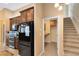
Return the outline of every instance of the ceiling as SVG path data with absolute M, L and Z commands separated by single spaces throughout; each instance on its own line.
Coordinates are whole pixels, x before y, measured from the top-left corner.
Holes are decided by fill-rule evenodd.
M 10 9 L 10 10 L 14 11 L 24 6 L 30 4 L 28 3 L 0 3 L 0 10 L 4 8 Z

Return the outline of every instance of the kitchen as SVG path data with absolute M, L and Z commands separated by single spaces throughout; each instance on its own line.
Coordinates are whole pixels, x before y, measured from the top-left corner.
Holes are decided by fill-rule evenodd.
M 3 46 L 5 51 L 5 48 L 8 50 L 6 47 L 10 48 L 12 49 L 8 49 L 10 50 L 13 49 L 13 50 L 17 50 L 18 52 L 17 54 L 21 56 L 31 56 L 38 55 L 43 51 L 41 50 L 42 48 L 42 44 L 39 43 L 41 42 L 40 39 L 43 40 L 41 38 L 43 37 L 38 34 L 42 34 L 43 32 L 43 27 L 40 26 L 42 26 L 41 22 L 43 21 L 39 19 L 42 19 L 41 14 L 42 14 L 41 10 L 37 10 L 40 8 L 42 8 L 41 5 L 42 4 L 32 4 L 30 3 L 27 5 L 27 4 L 23 6 L 25 7 L 21 7 L 15 11 L 12 11 L 6 8 L 5 8 L 2 10 L 1 11 L 2 14 L 1 14 L 1 18 L 0 22 L 1 20 L 0 26 L 1 24 L 1 31 L 0 29 L 1 33 L 0 32 L 1 36 L 0 41 L 1 39 L 0 44 L 1 48 L 3 48 Z M 0 49 L 0 51 L 1 50 L 3 49 Z M 15 2 L 14 4 L 16 4 Z M 39 17 L 38 15 L 39 13 Z M 39 48 L 40 46 L 41 48 Z M 3 17 L 2 15 L 3 14 Z M 36 44 L 38 45 L 35 45 Z
M 8 45 L 9 47 L 12 48 L 12 44 L 14 46 L 13 48 L 18 49 L 20 54 L 24 56 L 26 56 L 27 55 L 28 56 L 28 53 L 29 53 L 29 55 L 32 55 L 33 56 L 34 55 L 34 10 L 33 10 L 35 8 L 31 7 L 31 8 L 21 11 L 21 16 L 18 16 L 18 17 L 12 18 L 10 19 L 10 38 L 13 36 L 13 40 L 12 39 L 11 40 L 9 39 L 9 42 Z M 19 32 L 18 34 L 17 32 Z M 17 37 L 19 35 L 19 37 Z M 30 30 L 30 33 L 29 33 Z M 19 21 L 21 21 L 19 22 Z M 14 35 L 13 34 L 14 33 Z M 27 33 L 28 33 L 28 34 Z M 14 35 L 15 35 L 15 36 Z M 8 42 L 8 41 L 7 41 Z M 13 42 L 12 42 L 13 41 Z M 24 44 L 23 43 L 24 43 Z M 31 52 L 30 52 L 31 51 Z M 27 54 L 26 53 L 27 53 Z

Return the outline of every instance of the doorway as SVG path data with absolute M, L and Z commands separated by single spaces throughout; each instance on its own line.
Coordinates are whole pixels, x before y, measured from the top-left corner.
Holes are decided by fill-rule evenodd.
M 56 19 L 52 19 L 50 20 L 46 20 L 44 23 L 44 35 L 45 33 L 44 39 L 45 37 L 44 42 L 44 55 L 47 56 L 57 56 L 57 20 Z

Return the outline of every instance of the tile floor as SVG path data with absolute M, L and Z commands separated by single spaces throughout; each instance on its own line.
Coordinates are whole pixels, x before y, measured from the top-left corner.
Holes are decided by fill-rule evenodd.
M 55 43 L 45 43 L 45 56 L 57 56 L 57 44 Z

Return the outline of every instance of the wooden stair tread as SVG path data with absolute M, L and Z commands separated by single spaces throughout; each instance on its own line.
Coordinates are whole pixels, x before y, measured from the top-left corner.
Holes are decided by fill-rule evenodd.
M 68 35 L 70 36 L 66 35 L 65 34 L 64 38 L 75 38 L 73 39 L 78 38 L 79 38 L 79 36 L 76 36 L 72 35 L 74 36 L 70 35 L 72 36 Z
M 65 46 L 64 50 L 67 51 L 69 51 L 73 53 L 79 54 L 79 48 L 69 47 L 70 46 Z
M 77 48 L 79 48 L 79 42 L 76 43 L 75 41 L 75 43 L 71 42 L 65 42 L 65 44 L 63 45 L 67 46 Z
M 64 55 L 67 56 L 79 56 L 79 35 L 76 30 L 73 23 L 72 22 L 70 18 L 66 19 L 64 21 Z
M 70 38 L 72 39 L 67 39 L 69 38 L 65 39 L 64 41 L 75 42 L 79 42 L 79 39 L 75 38 L 77 39 Z
M 76 54 L 69 51 L 65 51 L 64 54 L 64 56 L 79 56 L 79 54 Z

